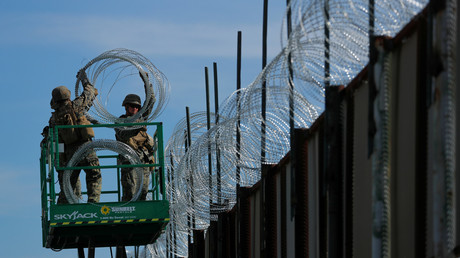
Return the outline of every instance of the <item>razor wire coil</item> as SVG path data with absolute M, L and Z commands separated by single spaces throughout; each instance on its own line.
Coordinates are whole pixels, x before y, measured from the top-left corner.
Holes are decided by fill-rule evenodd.
M 103 140 L 96 140 L 88 142 L 79 147 L 67 164 L 67 167 L 74 167 L 85 157 L 92 151 L 109 150 L 113 151 L 121 155 L 131 164 L 142 164 L 141 160 L 135 151 L 128 145 L 118 141 L 105 139 Z M 71 179 L 70 181 L 72 170 L 64 170 L 63 184 L 65 196 L 70 204 L 79 203 L 83 200 L 74 194 L 71 184 Z M 143 169 L 139 167 L 132 167 L 135 175 L 139 181 L 136 184 L 133 197 L 128 202 L 134 201 L 138 199 L 142 189 L 143 179 Z
M 190 147 L 185 148 L 186 128 L 185 117 L 177 124 L 167 145 L 168 185 L 168 197 L 171 202 L 171 219 L 164 242 L 159 242 L 150 248 L 162 248 L 167 244 L 170 248 L 169 253 L 187 255 L 186 237 L 195 229 L 205 229 L 213 219 L 213 214 L 231 209 L 236 202 L 236 185 L 251 186 L 261 178 L 261 151 L 266 153 L 265 163 L 277 163 L 290 149 L 290 131 L 289 120 L 293 118 L 295 127 L 309 128 L 324 110 L 325 86 L 330 85 L 346 85 L 369 63 L 369 34 L 393 36 L 427 5 L 428 0 L 389 0 L 375 1 L 375 6 L 369 6 L 369 1 L 359 0 L 300 0 L 291 2 L 292 30 L 288 39 L 286 31 L 281 31 L 282 50 L 265 68 L 253 82 L 245 88 L 235 92 L 220 105 L 219 116 L 219 123 L 213 123 L 211 130 L 206 130 L 205 113 L 192 113 L 191 134 L 192 141 Z M 262 95 L 267 95 L 266 117 L 261 116 Z M 293 117 L 289 111 L 290 100 L 294 103 Z M 180 235 L 182 241 L 175 242 L 174 234 Z M 294 90 L 289 90 L 290 80 L 294 86 Z M 265 140 L 265 148 L 262 149 L 261 140 Z M 372 18 L 374 27 L 368 28 Z M 287 11 L 283 21 L 285 27 L 287 16 Z M 218 186 L 218 172 L 221 180 Z
M 122 79 L 130 76 L 142 71 L 146 73 L 148 78 L 142 78 L 145 90 L 145 100 L 138 113 L 127 118 L 120 118 L 111 114 L 106 110 L 105 105 L 99 101 L 99 97 L 95 99 L 91 113 L 87 115 L 98 121 L 105 123 L 131 123 L 136 121 L 142 117 L 144 121 L 151 121 L 157 117 L 163 110 L 169 98 L 170 85 L 165 75 L 153 65 L 153 63 L 139 53 L 128 49 L 119 48 L 107 51 L 101 54 L 87 63 L 82 69 L 89 75 L 90 81 L 96 88 L 102 88 L 109 75 L 115 76 L 114 82 L 111 84 L 106 96 L 107 100 L 114 86 Z M 80 95 L 80 80 L 77 78 L 75 89 L 76 96 Z M 150 109 L 150 113 L 146 114 Z M 115 65 L 121 65 L 120 67 Z

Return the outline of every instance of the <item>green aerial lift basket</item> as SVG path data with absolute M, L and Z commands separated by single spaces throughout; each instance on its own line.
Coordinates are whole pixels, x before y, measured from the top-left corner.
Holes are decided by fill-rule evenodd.
M 169 220 L 169 203 L 165 197 L 165 183 L 162 123 L 137 123 L 135 124 L 119 124 L 115 125 L 103 124 L 92 125 L 58 126 L 50 130 L 48 139 L 41 147 L 40 169 L 41 177 L 42 220 L 43 246 L 47 248 L 60 249 L 95 247 L 128 246 L 139 246 L 154 243 L 164 230 Z M 58 129 L 76 127 L 104 127 L 131 126 L 133 125 L 156 126 L 154 137 L 156 145 L 155 164 L 109 165 L 103 165 L 91 168 L 100 168 L 102 173 L 104 169 L 115 169 L 117 173 L 117 189 L 108 191 L 102 191 L 101 195 L 108 194 L 117 196 L 116 201 L 94 203 L 56 204 L 55 177 L 55 169 L 78 169 L 90 167 L 74 167 L 66 168 L 58 167 L 59 151 Z M 146 167 L 154 167 L 151 177 L 151 185 L 149 189 L 153 200 L 121 202 L 120 171 L 120 167 Z M 117 155 L 108 155 L 104 156 L 97 156 L 101 159 L 111 159 L 116 161 Z M 103 182 L 105 177 L 110 175 L 104 173 L 102 177 Z

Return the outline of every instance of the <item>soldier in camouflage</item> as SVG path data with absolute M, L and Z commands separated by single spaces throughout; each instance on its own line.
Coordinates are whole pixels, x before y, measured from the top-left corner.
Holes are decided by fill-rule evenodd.
M 117 140 L 127 144 L 136 151 L 142 162 L 146 164 L 154 164 L 154 159 L 153 155 L 154 149 L 154 141 L 152 137 L 147 134 L 147 128 L 145 126 L 132 129 L 123 129 L 115 128 L 115 136 Z M 133 168 L 121 168 L 121 182 L 123 189 L 122 201 L 130 201 L 136 193 L 137 186 L 141 179 L 137 178 Z M 126 118 L 135 115 L 141 107 L 141 100 L 139 96 L 135 94 L 128 94 L 125 98 L 122 104 L 125 108 L 126 113 L 119 118 Z M 149 176 L 154 167 L 143 167 L 143 182 L 140 195 L 138 200 L 146 200 L 149 184 Z M 144 122 L 145 118 L 149 115 L 153 107 L 153 103 L 155 102 L 155 98 L 153 94 L 149 97 L 151 98 L 151 104 L 145 113 L 135 122 Z M 130 164 L 127 159 L 120 155 L 118 160 L 122 164 Z M 148 81 L 144 81 L 145 85 L 147 85 Z M 141 78 L 144 78 L 140 71 Z M 148 78 L 145 72 L 145 78 Z
M 93 87 L 89 81 L 84 70 L 80 70 L 77 76 L 82 83 L 84 89 L 81 95 L 77 97 L 72 101 L 70 100 L 71 94 L 70 90 L 64 86 L 60 86 L 52 90 L 51 108 L 55 110 L 52 115 L 49 121 L 49 127 L 52 128 L 56 125 L 88 125 L 90 124 L 85 115 L 86 111 L 92 106 L 93 102 L 97 95 L 97 89 Z M 59 143 L 64 143 L 64 152 L 59 154 L 59 166 L 64 167 L 68 162 L 80 146 L 87 142 L 91 141 L 94 136 L 93 128 L 88 127 L 84 128 L 73 128 L 59 129 L 58 134 Z M 86 177 L 86 182 L 88 198 L 88 202 L 99 202 L 101 191 L 101 174 L 100 169 L 85 169 Z M 94 150 L 92 150 L 75 166 L 99 166 L 99 160 Z M 81 170 L 72 170 L 70 182 L 76 196 L 80 197 L 81 193 L 79 175 Z M 58 178 L 61 191 L 57 203 L 59 204 L 68 203 L 64 191 L 63 170 L 58 170 Z

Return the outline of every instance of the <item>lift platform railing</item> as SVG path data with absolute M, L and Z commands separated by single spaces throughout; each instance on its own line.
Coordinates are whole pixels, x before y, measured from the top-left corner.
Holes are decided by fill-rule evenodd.
M 105 246 L 120 245 L 119 240 L 124 245 L 135 245 L 149 243 L 159 235 L 169 221 L 169 203 L 166 199 L 165 188 L 163 133 L 162 122 L 146 122 L 143 123 L 105 124 L 83 125 L 61 125 L 50 128 L 48 138 L 41 146 L 40 171 L 42 210 L 43 245 L 49 248 L 73 248 L 87 241 L 91 241 L 93 246 Z M 59 153 L 62 148 L 59 144 L 59 130 L 70 128 L 97 127 L 113 128 L 130 126 L 143 126 L 155 129 L 153 136 L 155 145 L 154 164 L 132 164 L 126 165 L 117 163 L 118 155 L 98 155 L 99 161 L 108 160 L 105 165 L 95 166 L 59 167 Z M 117 194 L 116 200 L 94 204 L 87 203 L 69 204 L 56 204 L 56 170 L 66 170 L 87 169 L 89 168 L 98 168 L 102 171 L 109 169 L 116 169 L 116 189 L 103 189 L 101 196 L 109 194 Z M 152 199 L 146 201 L 120 202 L 121 198 L 120 169 L 126 167 L 153 167 L 149 189 Z M 102 177 L 103 182 L 107 175 L 103 172 Z M 85 237 L 80 236 L 81 232 L 85 232 Z M 115 160 L 114 164 L 110 164 L 110 160 Z
M 153 200 L 163 199 L 165 196 L 165 172 L 164 168 L 163 127 L 161 122 L 146 122 L 144 123 L 134 123 L 112 124 L 77 125 L 58 125 L 53 128 L 50 128 L 48 140 L 46 145 L 42 146 L 42 157 L 44 156 L 45 160 L 41 159 L 44 163 L 48 163 L 48 168 L 49 172 L 47 181 L 54 182 L 55 180 L 54 170 L 64 170 L 85 169 L 98 168 L 100 169 L 117 168 L 117 181 L 119 182 L 120 172 L 119 174 L 121 168 L 141 167 L 153 167 L 155 168 L 152 174 L 152 183 L 149 192 L 151 192 Z M 94 128 L 103 127 L 107 128 L 128 127 L 131 126 L 156 126 L 156 130 L 154 134 L 154 140 L 156 148 L 154 156 L 155 164 L 117 164 L 111 165 L 89 166 L 59 167 L 59 155 L 60 150 L 58 133 L 60 129 L 92 127 Z M 51 203 L 56 200 L 55 187 L 49 187 L 49 196 L 51 199 Z M 100 155 L 99 159 L 115 158 L 119 157 L 116 155 Z M 115 193 L 115 191 L 120 192 L 120 186 L 117 190 L 101 192 L 104 193 Z M 42 164 L 43 168 L 45 169 L 46 165 Z

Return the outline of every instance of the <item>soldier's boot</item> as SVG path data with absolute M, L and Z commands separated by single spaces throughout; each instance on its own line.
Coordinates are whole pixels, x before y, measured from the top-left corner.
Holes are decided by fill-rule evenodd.
M 59 193 L 59 194 L 57 202 L 57 204 L 67 204 L 68 202 L 65 196 L 65 194 L 63 190 Z

